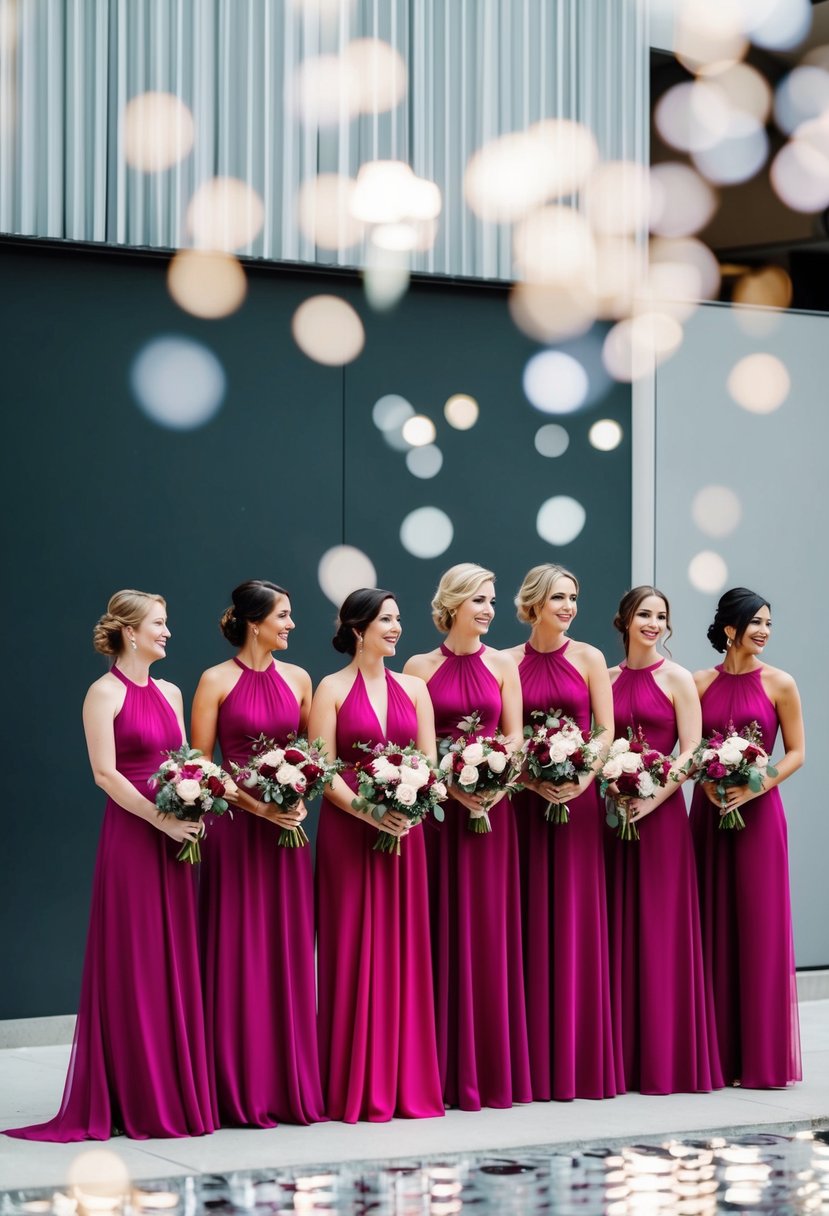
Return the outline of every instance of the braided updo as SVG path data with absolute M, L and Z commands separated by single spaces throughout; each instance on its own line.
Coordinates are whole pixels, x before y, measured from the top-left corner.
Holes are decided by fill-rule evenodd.
M 137 629 L 150 611 L 153 604 L 159 603 L 166 608 L 166 601 L 159 595 L 126 588 L 117 592 L 111 596 L 105 613 L 100 617 L 93 630 L 93 645 L 96 651 L 110 657 L 116 657 L 124 651 L 126 643 L 124 630 L 129 627 Z

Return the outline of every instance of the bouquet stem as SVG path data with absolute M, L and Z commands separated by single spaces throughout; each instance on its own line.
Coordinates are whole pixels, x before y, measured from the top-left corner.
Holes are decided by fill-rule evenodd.
M 377 840 L 373 846 L 373 851 L 377 851 L 397 856 L 401 856 L 401 842 L 399 837 L 384 831 L 379 831 Z
M 191 864 L 198 864 L 202 861 L 200 843 L 200 836 L 194 839 L 186 841 L 177 855 L 177 860 L 187 862 Z
M 475 834 L 484 834 L 491 833 L 492 829 L 488 811 L 489 810 L 485 809 L 479 814 L 470 814 L 467 825 L 469 831 Z
M 629 811 L 629 806 L 626 800 L 620 800 L 617 800 L 617 808 L 619 816 L 619 827 L 617 835 L 620 840 L 625 841 L 640 841 L 640 836 L 638 830 L 634 821 L 630 818 Z
M 293 829 L 282 828 L 278 840 L 278 846 L 291 848 L 302 847 L 308 844 L 308 838 L 303 828 L 299 825 Z
M 555 824 L 562 824 L 569 823 L 570 818 L 568 805 L 551 801 L 547 803 L 545 810 L 545 821 Z
M 720 816 L 718 826 L 720 830 L 742 830 L 745 826 L 745 822 L 739 810 L 735 808 L 734 810 L 729 811 L 725 814 Z

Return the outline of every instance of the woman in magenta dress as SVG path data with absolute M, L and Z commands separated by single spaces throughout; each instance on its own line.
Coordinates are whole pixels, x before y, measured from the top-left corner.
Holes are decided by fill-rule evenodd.
M 723 1084 L 718 1061 L 713 1003 L 704 979 L 697 884 L 693 849 L 684 797 L 675 780 L 651 797 L 629 803 L 629 818 L 638 824 L 639 842 L 620 841 L 615 829 L 605 829 L 612 979 L 615 1015 L 621 1026 L 626 1088 L 649 1094 L 708 1091 Z M 673 770 L 680 782 L 686 778 L 682 770 L 701 738 L 701 713 L 692 675 L 656 650 L 661 639 L 670 633 L 670 609 L 664 594 L 650 585 L 631 589 L 622 599 L 613 624 L 623 636 L 626 662 L 610 670 L 615 718 L 614 738 L 626 738 L 628 730 L 640 731 L 651 747 L 669 756 L 679 740 L 679 754 Z
M 328 754 L 340 757 L 346 767 L 329 788 L 322 804 L 317 842 L 316 893 L 318 923 L 319 1038 L 323 1089 L 328 1117 L 349 1123 L 444 1115 L 438 1072 L 429 941 L 426 867 L 422 826 L 412 828 L 404 815 L 388 810 L 381 821 L 352 808 L 356 788 L 355 765 L 367 755 L 358 745 L 395 744 L 402 747 L 412 743 L 435 759 L 434 722 L 429 697 L 421 680 L 387 671 L 383 662 L 394 655 L 401 628 L 397 604 L 389 591 L 363 588 L 350 594 L 342 605 L 333 645 L 352 659 L 344 669 L 324 678 L 315 693 L 309 725 L 310 734 L 323 738 Z M 400 857 L 372 850 L 378 829 L 404 838 Z
M 533 1093 L 535 1100 L 611 1097 L 624 1090 L 621 1047 L 612 1019 L 603 841 L 604 813 L 593 771 L 567 786 L 527 780 L 528 789 L 514 797 L 519 836 L 527 1013 Z M 543 564 L 528 571 L 516 599 L 519 620 L 531 625 L 530 641 L 510 652 L 518 663 L 525 725 L 533 723 L 532 712 L 560 709 L 586 731 L 593 725 L 603 728 L 609 745 L 613 721 L 611 688 L 603 656 L 596 648 L 566 637 L 577 612 L 579 587 L 575 576 L 557 565 Z M 553 824 L 545 820 L 545 807 L 551 800 L 569 805 L 569 823 Z
M 307 813 L 302 803 L 287 813 L 240 790 L 233 798 L 234 814 L 211 819 L 202 847 L 200 895 L 201 941 L 208 1057 L 214 1072 L 221 1125 L 270 1127 L 282 1122 L 305 1124 L 324 1118 L 317 1051 L 314 955 L 313 883 L 310 847 L 278 847 L 279 829 L 296 827 Z M 311 701 L 311 680 L 302 668 L 274 659 L 272 652 L 286 650 L 294 625 L 288 593 L 271 582 L 251 580 L 237 587 L 219 625 L 228 641 L 239 649 L 235 657 L 203 673 L 193 703 L 191 744 L 212 757 L 217 740 L 225 763 L 246 764 L 254 741 L 262 733 L 283 745 L 289 733 L 304 732 Z
M 481 799 L 455 787 L 452 799 L 445 804 L 445 820 L 441 825 L 430 820 L 425 827 L 429 855 L 439 1060 L 446 1103 L 467 1111 L 532 1101 L 524 1001 L 516 825 L 510 801 L 504 797 L 490 808 L 491 833 L 479 834 L 468 831 L 468 815 L 480 811 Z M 494 616 L 494 574 L 479 566 L 465 562 L 445 572 L 432 602 L 434 623 L 447 638 L 437 649 L 409 660 L 405 670 L 425 679 L 434 708 L 438 737 L 459 737 L 459 721 L 477 711 L 482 734 L 502 732 L 517 743 L 521 734 L 519 681 L 514 660 L 482 644 Z
M 702 706 L 702 736 L 734 726 L 739 731 L 754 721 L 759 725 L 766 752 L 771 756 L 779 725 L 786 753 L 774 763 L 779 775 L 766 777 L 763 791 L 755 795 L 746 787 L 729 787 L 722 807 L 713 784 L 698 784 L 692 801 L 691 824 L 697 858 L 706 977 L 713 991 L 720 1058 L 726 1083 L 761 1089 L 786 1086 L 802 1077 L 788 870 L 787 826 L 778 786 L 802 765 L 806 751 L 799 693 L 791 676 L 760 661 L 771 632 L 769 601 L 745 588 L 735 588 L 723 594 L 707 636 L 715 650 L 726 655 L 723 663 L 694 675 Z M 746 824 L 743 830 L 719 830 L 719 816 L 740 807 Z
M 199 836 L 201 825 L 158 815 L 148 781 L 167 751 L 183 744 L 182 698 L 176 686 L 149 678 L 150 665 L 165 656 L 168 631 L 165 602 L 158 596 L 126 589 L 112 596 L 92 635 L 96 650 L 114 659 L 113 668 L 90 687 L 84 705 L 84 728 L 95 782 L 108 794 L 95 868 L 89 926 L 75 1038 L 60 1111 L 50 1122 L 5 1133 L 23 1139 L 62 1142 L 107 1138 L 119 1131 L 134 1139 L 195 1136 L 211 1132 L 218 1125 L 206 1057 L 198 953 L 194 868 L 175 859 L 182 843 Z

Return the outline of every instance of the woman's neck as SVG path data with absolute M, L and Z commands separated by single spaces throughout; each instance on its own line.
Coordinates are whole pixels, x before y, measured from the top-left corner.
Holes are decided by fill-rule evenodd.
M 246 641 L 245 645 L 238 651 L 237 656 L 240 662 L 252 670 L 259 671 L 267 670 L 273 663 L 273 653 L 263 645 L 255 641 Z
M 722 666 L 725 671 L 730 674 L 742 674 L 762 667 L 755 655 L 745 651 L 739 645 L 732 645 L 727 651 Z
M 355 656 L 352 665 L 355 669 L 361 673 L 364 679 L 381 679 L 385 676 L 384 656 L 378 654 L 358 653 Z
M 446 636 L 444 644 L 454 655 L 468 655 L 477 653 L 480 649 L 482 644 L 481 635 L 470 631 L 462 631 L 453 627 Z
M 541 653 L 551 653 L 560 649 L 567 643 L 568 639 L 565 631 L 537 622 L 532 629 L 529 641 L 532 648 Z
M 114 665 L 133 683 L 139 685 L 146 685 L 150 678 L 149 673 L 150 663 L 146 660 L 125 652 L 118 656 Z
M 626 666 L 632 670 L 640 670 L 653 665 L 659 661 L 661 657 L 654 646 L 646 646 L 632 641 L 629 647 L 626 657 Z

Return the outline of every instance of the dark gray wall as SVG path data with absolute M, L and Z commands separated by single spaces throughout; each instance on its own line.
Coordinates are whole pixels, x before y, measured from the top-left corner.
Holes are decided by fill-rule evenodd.
M 91 629 L 113 590 L 128 585 L 165 594 L 173 635 L 162 675 L 180 685 L 188 704 L 201 670 L 231 653 L 216 627 L 232 586 L 249 576 L 271 578 L 290 588 L 297 626 L 289 656 L 318 678 L 340 661 L 329 643 L 335 610 L 319 589 L 316 566 L 326 548 L 345 541 L 365 550 L 376 566 L 379 583 L 398 592 L 406 630 L 399 658 L 434 645 L 428 602 L 442 569 L 461 559 L 487 563 L 497 572 L 500 610 L 489 641 L 503 647 L 523 638 L 510 601 L 528 566 L 559 559 L 581 575 L 583 595 L 577 634 L 617 654 L 609 619 L 630 575 L 629 390 L 619 387 L 592 409 L 563 419 L 572 440 L 564 458 L 544 459 L 533 447 L 534 433 L 548 419 L 528 406 L 520 386 L 523 366 L 535 347 L 510 323 L 504 289 L 436 282 L 416 283 L 396 311 L 378 316 L 365 307 L 357 278 L 253 265 L 247 301 L 239 313 L 221 322 L 202 322 L 179 311 L 166 294 L 164 258 L 26 242 L 1 243 L 4 426 L 3 463 L 6 591 L 6 752 L 8 771 L 0 882 L 0 1018 L 64 1013 L 76 1007 L 95 851 L 104 799 L 89 775 L 79 713 L 85 689 L 106 667 L 90 646 Z M 211 347 L 223 364 L 229 385 L 223 407 L 210 424 L 188 433 L 160 429 L 133 404 L 128 367 L 146 340 L 167 332 L 194 336 Z M 343 371 L 312 364 L 292 343 L 289 320 L 300 301 L 316 291 L 332 291 L 351 301 L 363 317 L 368 341 L 361 357 Z M 434 418 L 446 462 L 436 478 L 424 482 L 408 474 L 403 454 L 391 451 L 370 419 L 376 398 L 399 392 Z M 438 505 L 452 517 L 456 538 L 448 551 L 432 561 L 413 558 L 400 546 L 399 525 L 411 508 Z M 575 542 L 558 550 L 538 538 L 534 522 L 539 504 L 557 492 L 574 495 L 587 509 L 587 525 Z M 481 420 L 470 432 L 456 432 L 443 420 L 443 401 L 457 390 L 473 394 L 481 404 Z M 621 422 L 627 438 L 615 452 L 598 454 L 586 441 L 590 423 L 605 415 Z

